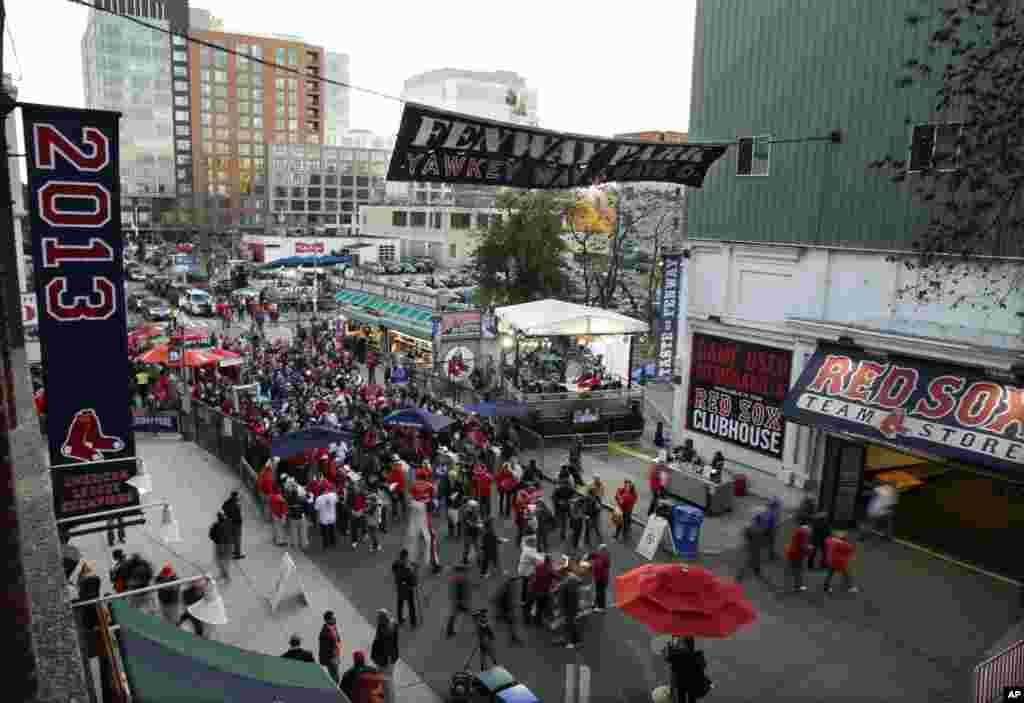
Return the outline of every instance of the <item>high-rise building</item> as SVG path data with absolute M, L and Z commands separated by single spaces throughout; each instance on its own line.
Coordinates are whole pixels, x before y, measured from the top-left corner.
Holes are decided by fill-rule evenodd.
M 324 87 L 325 144 L 335 146 L 342 146 L 344 137 L 350 127 L 350 116 L 349 89 L 333 83 L 327 83 Z M 327 52 L 327 68 L 326 77 L 333 82 L 348 84 L 350 79 L 349 66 L 349 56 L 343 53 Z
M 221 49 L 194 43 L 190 48 L 193 69 L 192 116 L 195 126 L 192 137 L 196 160 L 194 183 L 200 216 L 215 227 L 262 231 L 265 226 L 267 153 L 270 144 L 308 145 L 319 146 L 348 125 L 348 97 L 345 89 L 329 94 L 320 78 L 331 73 L 326 50 L 292 37 L 272 37 L 216 31 L 194 30 L 194 36 Z M 347 72 L 347 57 L 335 54 L 334 70 Z M 286 67 L 278 70 L 259 62 L 262 60 Z
M 537 114 L 538 100 L 537 91 L 528 87 L 526 80 L 516 73 L 508 71 L 484 72 L 445 68 L 417 74 L 405 81 L 402 95 L 404 99 L 435 107 L 484 118 L 524 125 L 537 126 L 539 122 Z M 453 203 L 459 207 L 478 208 L 493 208 L 497 189 L 492 186 L 461 185 L 430 188 L 418 183 L 407 183 L 394 186 L 389 185 L 389 195 L 410 203 L 438 202 Z
M 188 0 L 95 0 L 82 41 L 83 79 L 86 108 L 120 111 L 120 164 L 123 196 L 190 196 L 193 186 L 189 70 L 185 39 L 134 24 L 109 12 L 138 17 L 160 28 L 184 33 L 188 29 L 189 13 Z

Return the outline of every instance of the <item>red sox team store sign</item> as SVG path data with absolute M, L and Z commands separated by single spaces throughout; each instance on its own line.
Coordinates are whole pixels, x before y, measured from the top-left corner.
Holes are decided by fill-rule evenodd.
M 116 113 L 32 105 L 23 107 L 24 132 L 27 146 L 29 202 L 33 240 L 34 274 L 39 305 L 39 330 L 47 396 L 47 429 L 51 467 L 78 465 L 72 471 L 85 475 L 90 463 L 124 459 L 126 467 L 134 466 L 134 446 L 129 400 L 129 373 L 124 296 L 118 153 L 118 117 Z M 129 496 L 137 501 L 137 494 L 129 487 Z M 60 514 L 61 496 L 56 496 Z
M 784 412 L 787 418 L 812 426 L 860 435 L 971 463 L 1018 471 L 1024 468 L 1024 389 L 988 378 L 981 373 L 963 367 L 940 365 L 913 359 L 889 357 L 879 360 L 859 351 L 821 345 L 784 401 Z

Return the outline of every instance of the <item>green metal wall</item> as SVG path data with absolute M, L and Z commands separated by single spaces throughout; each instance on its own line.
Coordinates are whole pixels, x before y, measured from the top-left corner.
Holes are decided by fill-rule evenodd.
M 824 136 L 834 129 L 844 130 L 844 143 L 812 142 L 771 145 L 770 176 L 737 178 L 735 147 L 712 169 L 702 189 L 687 191 L 690 238 L 891 249 L 906 249 L 925 213 L 911 203 L 905 189 L 866 167 L 869 162 L 890 153 L 905 157 L 912 131 L 906 120 L 917 123 L 931 121 L 935 86 L 896 87 L 906 60 L 923 56 L 928 29 L 910 29 L 904 20 L 910 10 L 921 10 L 920 0 L 698 0 L 692 105 L 689 129 L 691 141 L 734 140 L 739 136 L 771 135 L 774 140 Z

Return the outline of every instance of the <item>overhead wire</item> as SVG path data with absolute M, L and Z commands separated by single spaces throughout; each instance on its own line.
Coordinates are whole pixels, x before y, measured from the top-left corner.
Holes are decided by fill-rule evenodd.
M 67 0 L 68 2 L 101 12 L 113 15 L 153 31 L 184 39 L 188 42 L 226 53 L 269 68 L 326 84 L 349 89 L 355 91 L 395 101 L 403 104 L 409 101 L 400 97 L 387 93 L 319 75 L 307 73 L 297 68 L 280 64 L 274 61 L 255 57 L 230 48 L 219 45 L 215 42 L 202 39 L 193 36 L 185 32 L 176 31 L 153 24 L 131 15 L 120 13 L 112 9 L 95 6 L 86 0 Z

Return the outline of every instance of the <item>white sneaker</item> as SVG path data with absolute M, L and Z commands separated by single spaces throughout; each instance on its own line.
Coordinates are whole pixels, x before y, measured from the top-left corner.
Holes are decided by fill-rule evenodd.
M 859 588 L 855 586 L 853 586 L 848 589 L 849 594 L 850 593 L 857 593 L 859 592 Z
M 800 587 L 796 589 L 799 592 L 803 592 L 808 590 L 808 587 L 806 586 L 800 586 Z
M 576 647 L 576 645 L 572 643 L 567 643 L 565 647 L 567 649 L 574 650 Z

